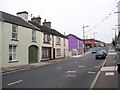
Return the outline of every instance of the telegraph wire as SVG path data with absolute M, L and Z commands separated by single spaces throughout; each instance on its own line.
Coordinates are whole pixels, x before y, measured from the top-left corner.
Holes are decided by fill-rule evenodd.
M 88 32 L 95 29 L 108 19 L 110 16 L 114 14 L 114 12 L 118 6 L 119 5 L 116 5 L 112 11 L 102 20 L 97 24 L 94 26 L 89 30 L 88 31 Z M 118 4 L 120 1 L 120 0 L 116 3 Z M 118 0 L 116 0 L 116 1 L 117 1 Z

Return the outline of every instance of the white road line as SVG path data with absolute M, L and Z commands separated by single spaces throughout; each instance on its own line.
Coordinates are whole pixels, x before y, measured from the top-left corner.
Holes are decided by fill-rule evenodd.
M 57 69 L 60 70 L 58 69 L 62 69 L 62 67 L 58 67 Z
M 76 77 L 76 75 L 72 75 L 68 74 L 67 77 Z
M 114 72 L 107 72 L 106 71 L 105 76 L 109 76 L 114 75 Z
M 95 74 L 97 72 L 87 72 L 90 74 Z
M 77 64 L 79 62 L 74 62 Z
M 68 71 L 65 73 L 76 73 L 76 71 Z
M 16 81 L 8 84 L 8 86 L 19 83 L 23 81 L 24 80 L 18 80 L 20 81 Z
M 116 53 L 107 53 L 110 55 L 116 55 Z
M 101 69 L 97 74 L 94 80 L 91 85 L 89 90 L 92 90 L 94 87 L 98 79 L 101 72 Z M 107 59 L 105 59 L 104 64 L 103 62 L 102 67 L 104 66 Z
M 96 68 L 100 68 L 102 66 L 93 66 Z
M 102 66 L 101 71 L 116 71 L 116 68 L 118 67 L 114 66 L 109 66 L 105 67 L 103 67 Z
M 85 66 L 83 66 L 79 65 L 78 67 L 83 68 L 87 67 Z

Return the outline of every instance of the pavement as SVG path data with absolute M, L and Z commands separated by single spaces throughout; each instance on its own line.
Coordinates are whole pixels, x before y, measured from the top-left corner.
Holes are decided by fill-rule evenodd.
M 116 90 L 120 90 L 120 74 L 118 74 L 117 69 L 115 55 L 116 57 L 116 51 L 115 50 L 111 48 L 108 53 L 108 55 L 99 73 L 98 74 L 96 79 L 94 80 L 94 84 L 92 88 L 94 88 L 91 90 L 94 90 L 100 88 L 105 88 L 105 90 L 108 89 Z
M 40 67 L 47 65 L 56 63 L 67 60 L 73 60 L 71 59 L 76 58 L 84 56 L 90 53 L 89 51 L 85 53 L 82 53 L 84 54 L 74 56 L 63 58 L 51 60 L 40 62 L 29 64 L 17 66 L 11 67 L 2 67 L 0 70 L 1 73 L 2 71 L 2 74 L 6 74 L 19 71 L 30 69 Z

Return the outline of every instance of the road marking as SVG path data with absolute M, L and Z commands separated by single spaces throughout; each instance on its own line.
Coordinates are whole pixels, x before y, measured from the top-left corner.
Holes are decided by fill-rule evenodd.
M 114 72 L 107 72 L 106 71 L 105 76 L 109 76 L 114 75 Z
M 110 55 L 116 55 L 116 53 L 107 53 Z
M 76 75 L 74 75 L 68 74 L 67 77 L 76 77 Z
M 83 66 L 79 65 L 78 67 L 83 68 L 87 66 Z
M 116 51 L 114 50 L 108 50 L 111 51 Z
M 100 68 L 102 66 L 93 66 L 96 68 Z
M 76 73 L 76 71 L 68 71 L 65 73 Z
M 94 87 L 98 79 L 101 72 L 101 69 L 97 74 L 94 80 L 91 85 L 89 90 L 92 90 Z M 102 67 L 104 66 L 107 59 L 105 59 L 104 64 L 103 62 Z
M 87 72 L 90 74 L 95 74 L 97 72 Z
M 8 84 L 8 86 L 19 83 L 23 81 L 24 80 L 18 80 L 20 81 L 16 81 Z
M 102 66 L 101 71 L 116 71 L 116 66 L 110 66 L 106 67 L 103 67 Z
M 78 62 L 75 62 L 76 65 Z
M 58 69 L 62 69 L 62 67 L 58 67 L 57 69 L 60 70 Z

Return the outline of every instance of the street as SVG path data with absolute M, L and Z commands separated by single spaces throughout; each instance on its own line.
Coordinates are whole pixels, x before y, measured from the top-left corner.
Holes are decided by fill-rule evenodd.
M 96 76 L 104 62 L 104 58 L 103 60 L 95 60 L 95 54 L 92 54 L 90 53 L 86 55 L 81 57 L 77 57 L 71 60 L 61 61 L 61 62 L 48 65 L 41 67 L 36 68 L 22 71 L 7 74 L 3 74 L 2 79 L 3 88 L 90 88 L 90 87 L 94 80 Z M 97 50 L 104 49 L 108 51 L 108 47 L 101 47 Z

